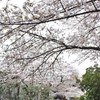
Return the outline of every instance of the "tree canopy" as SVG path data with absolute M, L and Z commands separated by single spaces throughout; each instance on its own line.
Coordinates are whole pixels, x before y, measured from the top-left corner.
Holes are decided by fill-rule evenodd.
M 86 100 L 99 100 L 100 98 L 100 92 L 99 94 L 100 88 L 100 82 L 99 84 L 100 80 L 100 67 L 97 66 L 99 65 L 95 65 L 92 67 L 90 67 L 86 69 L 86 73 L 82 76 L 82 80 L 77 79 L 77 82 L 79 82 L 81 90 L 85 92 L 86 92 L 84 98 L 84 100 L 85 100 L 86 97 Z

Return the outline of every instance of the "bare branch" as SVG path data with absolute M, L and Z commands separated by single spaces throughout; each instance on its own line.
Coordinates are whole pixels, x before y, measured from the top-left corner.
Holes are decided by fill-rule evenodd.
M 95 5 L 94 0 L 91 0 L 92 4 L 93 3 L 95 10 L 97 10 L 97 7 Z
M 66 12 L 66 9 L 65 9 L 63 4 L 62 4 L 61 0 L 60 1 L 61 5 L 64 11 L 62 12 Z

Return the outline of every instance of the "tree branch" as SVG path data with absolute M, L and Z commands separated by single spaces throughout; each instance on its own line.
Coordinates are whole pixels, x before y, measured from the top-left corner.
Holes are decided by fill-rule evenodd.
M 66 49 L 67 48 L 63 48 L 65 46 L 61 46 L 54 48 L 43 53 L 39 55 L 32 57 L 27 58 L 28 57 L 24 58 L 20 58 L 15 60 L 16 61 L 20 60 L 24 60 L 27 59 L 26 60 L 30 59 L 34 59 L 42 56 L 43 55 L 44 55 L 52 51 L 53 53 L 53 51 L 56 53 L 62 50 L 62 51 Z M 60 50 L 57 49 L 62 48 Z M 54 51 L 55 49 L 57 51 Z
M 18 22 L 10 23 L 4 23 L 0 22 L 0 25 L 31 25 L 29 24 L 33 25 L 36 24 L 34 25 L 39 24 L 50 22 L 59 20 L 63 19 L 67 19 L 78 16 L 91 13 L 95 13 L 100 12 L 100 10 L 94 10 L 92 11 L 88 11 L 80 13 L 79 13 L 72 15 L 67 16 L 58 18 L 47 20 L 36 22 L 26 22 L 16 23 Z
M 75 46 L 69 45 L 65 45 L 66 47 L 66 49 L 76 49 L 89 50 L 96 50 L 100 51 L 100 47 L 96 47 L 88 46 L 81 46 L 83 47 L 79 46 Z
M 97 7 L 95 5 L 94 0 L 91 0 L 93 5 L 94 5 L 95 10 L 97 10 Z

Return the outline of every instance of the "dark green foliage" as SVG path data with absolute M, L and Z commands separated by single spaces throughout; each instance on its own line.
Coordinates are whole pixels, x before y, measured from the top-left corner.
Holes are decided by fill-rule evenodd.
M 81 96 L 78 98 L 79 97 L 75 97 L 75 100 L 85 100 L 85 96 L 83 95 Z
M 97 64 L 92 67 L 90 67 L 86 69 L 86 73 L 82 76 L 82 80 L 80 81 L 76 76 L 76 81 L 80 84 L 80 88 L 83 92 L 87 92 L 85 93 L 86 99 L 87 100 L 100 100 L 100 69 Z M 78 99 L 81 100 L 86 100 L 84 99 Z
M 33 86 L 25 87 L 27 86 L 22 86 L 22 89 L 20 94 L 20 98 L 27 100 L 33 100 L 34 97 L 34 100 L 40 100 L 38 99 L 43 100 L 49 100 L 49 91 L 50 91 L 47 87 L 39 86 Z
M 28 87 L 24 85 L 8 84 L 7 83 L 3 86 L 4 85 L 0 84 L 0 96 L 5 100 L 33 100 L 34 97 L 34 100 L 49 100 L 50 95 L 49 97 L 49 95 L 50 89 L 46 87 L 42 86 L 33 86 L 29 85 Z
M 41 100 L 49 100 L 50 96 L 49 98 L 49 93 L 50 89 L 48 88 L 42 87 L 41 90 L 42 88 L 41 95 Z
M 81 100 L 85 100 L 85 96 L 83 95 L 78 99 Z

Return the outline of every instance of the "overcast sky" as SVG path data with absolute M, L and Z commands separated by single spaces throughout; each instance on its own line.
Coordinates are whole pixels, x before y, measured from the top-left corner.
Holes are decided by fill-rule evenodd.
M 86 60 L 86 61 L 82 63 L 79 65 L 76 63 L 71 64 L 78 70 L 80 74 L 84 74 L 85 73 L 85 69 L 88 67 L 93 66 L 94 62 L 90 62 L 90 60 Z M 21 8 L 23 4 L 26 0 L 10 0 L 10 3 L 18 6 Z M 7 0 L 3 0 L 1 1 L 0 2 L 0 8 L 1 10 L 3 6 L 4 8 L 5 4 L 6 6 Z M 66 61 L 70 63 L 71 63 L 72 60 L 75 59 L 75 56 L 71 57 Z M 39 0 L 35 0 L 35 2 L 37 1 Z M 32 1 L 33 1 L 34 0 L 32 0 Z

